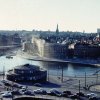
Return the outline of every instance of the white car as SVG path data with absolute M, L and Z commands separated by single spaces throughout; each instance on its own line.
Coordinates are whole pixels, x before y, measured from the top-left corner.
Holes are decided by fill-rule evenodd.
M 42 94 L 42 89 L 41 88 L 39 89 L 32 91 L 36 94 Z
M 86 95 L 89 97 L 97 97 L 97 94 L 93 93 L 90 93 Z
M 12 97 L 12 96 L 11 92 L 7 92 L 9 93 L 4 93 L 0 96 L 5 97 Z

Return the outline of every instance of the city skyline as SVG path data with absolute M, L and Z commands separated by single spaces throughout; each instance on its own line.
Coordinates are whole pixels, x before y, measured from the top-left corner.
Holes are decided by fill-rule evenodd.
M 100 1 L 98 0 L 29 0 L 8 0 L 10 1 L 4 0 L 0 0 L 0 30 L 17 30 L 15 29 L 22 30 L 34 30 L 32 29 L 41 30 L 49 30 L 54 31 L 56 30 L 56 26 L 58 23 L 59 27 L 59 30 L 62 31 L 78 31 L 83 32 L 84 29 L 85 31 L 86 32 L 95 32 L 98 30 L 96 29 L 100 27 L 100 21 L 99 17 L 100 17 L 99 11 L 100 13 L 100 9 L 99 5 Z

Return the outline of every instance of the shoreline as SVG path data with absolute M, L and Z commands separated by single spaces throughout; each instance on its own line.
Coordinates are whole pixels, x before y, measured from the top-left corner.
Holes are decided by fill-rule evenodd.
M 25 59 L 37 61 L 49 62 L 53 62 L 64 63 L 68 63 L 77 64 L 88 65 L 98 67 L 100 67 L 100 62 L 96 60 L 90 59 L 81 59 L 83 58 L 79 59 L 80 58 L 72 59 L 74 58 L 70 59 L 66 58 L 68 59 L 65 59 L 62 60 L 62 59 L 49 58 L 45 57 L 35 56 L 33 54 L 33 56 L 25 52 L 21 52 L 21 54 L 17 54 L 17 56 L 19 56 Z

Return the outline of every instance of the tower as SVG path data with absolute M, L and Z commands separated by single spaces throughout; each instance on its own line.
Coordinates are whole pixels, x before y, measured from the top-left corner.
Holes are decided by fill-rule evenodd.
M 58 23 L 57 25 L 56 34 L 58 35 L 59 34 Z

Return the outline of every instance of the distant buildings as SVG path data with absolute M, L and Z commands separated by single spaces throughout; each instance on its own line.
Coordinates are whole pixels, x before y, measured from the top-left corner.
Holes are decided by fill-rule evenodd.
M 74 58 L 74 57 L 79 58 L 87 58 L 91 59 L 100 58 L 100 52 L 99 54 L 100 48 L 100 29 L 98 29 L 98 33 L 93 33 L 95 34 L 89 33 L 88 34 L 83 32 L 84 33 L 78 32 L 73 32 L 69 31 L 65 32 L 59 32 L 58 26 L 57 24 L 56 32 L 45 31 L 47 32 L 41 31 L 38 36 L 39 37 L 32 37 L 32 41 L 31 43 L 25 42 L 27 43 L 24 43 L 23 47 L 23 51 L 34 54 L 36 54 L 42 57 L 53 58 L 59 59 Z M 73 45 L 73 49 L 72 47 Z
M 98 32 L 100 35 L 100 28 L 98 28 L 97 30 L 97 34 Z
M 0 33 L 0 46 L 4 46 L 13 45 L 21 45 L 21 37 L 16 33 L 12 35 L 6 35 L 8 34 L 5 35 L 1 35 Z
M 57 27 L 56 31 L 55 36 L 51 37 L 50 35 L 50 38 L 48 34 L 47 37 L 43 38 L 38 38 L 40 37 L 37 38 L 33 37 L 32 40 L 32 42 L 30 43 L 27 42 L 23 44 L 23 51 L 30 53 L 34 53 L 37 54 L 42 57 L 53 58 L 62 59 L 66 59 L 68 54 L 68 46 L 67 41 L 62 38 L 59 37 L 59 33 L 58 24 Z
M 54 43 L 46 42 L 45 40 L 41 39 L 33 38 L 32 41 L 32 43 L 24 43 L 23 46 L 23 51 L 36 53 L 40 56 L 42 57 L 53 58 L 62 59 L 66 59 L 68 52 L 68 44 L 58 43 Z
M 90 58 L 95 59 L 100 57 L 100 46 L 98 45 L 89 44 L 85 43 L 77 43 L 76 45 L 75 43 L 74 50 L 74 57 L 81 58 Z
M 38 67 L 38 66 L 28 64 L 24 64 L 26 65 L 16 66 L 13 70 L 9 71 L 8 71 L 7 75 L 6 75 L 8 80 L 16 82 L 45 82 L 47 78 L 47 71 Z

